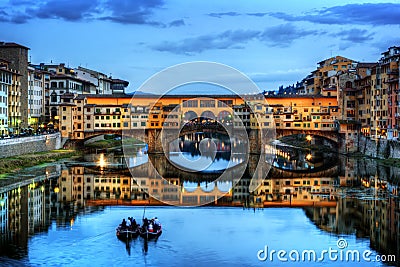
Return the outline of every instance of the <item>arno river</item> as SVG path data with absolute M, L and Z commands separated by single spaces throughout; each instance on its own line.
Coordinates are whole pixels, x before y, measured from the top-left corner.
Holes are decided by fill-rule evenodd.
M 218 144 L 218 153 L 214 161 L 203 175 L 198 176 L 175 171 L 162 156 L 147 155 L 142 147 L 138 147 L 126 164 L 131 168 L 139 168 L 134 179 L 125 166 L 123 157 L 118 150 L 87 153 L 83 159 L 78 161 L 68 160 L 27 169 L 0 180 L 0 266 L 279 266 L 283 265 L 338 266 L 395 266 L 400 256 L 398 183 L 400 174 L 398 168 L 381 166 L 374 159 L 353 158 L 277 146 L 274 166 L 258 192 L 249 195 L 247 172 L 241 177 L 214 181 L 217 171 L 228 166 L 230 158 L 226 156 L 225 144 Z M 139 237 L 126 244 L 116 238 L 115 229 L 122 219 L 131 216 L 140 222 L 143 217 L 158 217 L 163 227 L 163 234 L 156 240 L 145 242 Z M 149 167 L 150 161 L 167 180 L 150 179 Z M 183 156 L 194 160 L 200 156 L 189 149 Z M 242 159 L 239 155 L 233 159 L 235 164 L 240 165 Z M 172 155 L 170 159 L 179 165 L 179 159 Z M 160 206 L 163 201 L 177 206 Z M 149 199 L 147 192 L 161 200 Z M 310 152 L 315 160 L 305 160 Z M 250 157 L 249 166 L 256 159 Z

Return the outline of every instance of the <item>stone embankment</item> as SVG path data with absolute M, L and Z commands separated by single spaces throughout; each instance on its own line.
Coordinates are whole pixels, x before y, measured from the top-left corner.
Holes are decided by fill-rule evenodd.
M 60 133 L 56 133 L 52 134 L 27 137 L 8 139 L 4 139 L 0 140 L 0 158 L 4 158 L 22 155 L 49 151 L 59 149 L 62 147 L 62 139 Z
M 363 154 L 367 156 L 376 158 L 385 159 L 393 158 L 394 159 L 400 159 L 400 142 L 396 140 L 376 139 L 371 139 L 364 136 L 360 136 L 358 140 L 358 151 Z

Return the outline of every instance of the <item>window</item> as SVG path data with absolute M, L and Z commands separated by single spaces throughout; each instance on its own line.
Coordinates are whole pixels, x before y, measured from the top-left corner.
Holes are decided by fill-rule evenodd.
M 51 102 L 57 102 L 57 97 L 56 93 L 52 93 L 51 96 Z
M 198 100 L 186 100 L 188 101 L 183 101 L 183 107 L 198 107 Z
M 200 100 L 200 107 L 215 107 L 215 101 L 213 100 Z
M 87 128 L 91 128 L 91 124 L 89 122 L 86 126 Z

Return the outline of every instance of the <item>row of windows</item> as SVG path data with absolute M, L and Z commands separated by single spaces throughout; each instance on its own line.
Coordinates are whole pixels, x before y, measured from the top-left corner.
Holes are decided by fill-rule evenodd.
M 293 181 L 294 186 L 295 185 L 311 185 L 311 181 L 310 180 L 306 180 L 298 181 L 300 180 L 297 180 Z M 275 185 L 291 185 L 292 183 L 292 181 L 288 180 L 284 181 L 275 181 Z M 330 185 L 331 183 L 331 181 L 327 180 L 321 180 L 320 183 L 322 185 Z M 270 181 L 264 181 L 264 186 L 269 186 L 273 183 Z M 319 180 L 314 180 L 314 186 L 320 185 L 319 184 Z
M 5 72 L 1 72 L 0 78 L 0 82 L 4 83 L 11 84 L 12 80 L 12 75 L 9 73 Z
M 8 89 L 9 85 L 1 83 L 0 84 L 0 93 L 3 92 L 7 95 L 8 93 Z
M 38 109 L 29 109 L 29 114 L 32 115 L 38 115 L 42 114 L 42 108 Z
M 28 90 L 28 94 L 31 96 L 42 96 L 43 94 L 44 93 L 40 90 L 34 90 L 30 89 L 32 90 Z
M 42 100 L 40 99 L 41 100 L 29 99 L 28 103 L 30 104 L 28 105 L 42 105 Z
M 7 107 L 0 107 L 0 115 L 4 115 L 7 116 Z
M 96 116 L 95 117 L 96 120 L 110 120 L 111 118 L 112 117 L 112 119 L 130 118 L 129 117 L 129 115 L 123 115 L 121 116 L 117 115 L 119 116 L 113 115 L 115 116 Z M 141 115 L 140 118 L 145 119 L 149 118 L 148 117 L 148 115 Z M 140 117 L 137 115 L 131 115 L 133 116 L 131 117 L 136 119 Z
M 29 81 L 29 85 L 32 86 L 43 87 L 43 82 L 41 81 Z
M 298 127 L 309 128 L 311 127 L 311 123 L 302 123 L 304 124 L 298 123 L 294 123 L 294 127 Z M 285 123 L 281 125 L 281 123 L 276 123 L 276 127 L 282 127 L 280 126 L 288 127 L 292 127 L 292 124 L 290 123 Z M 321 124 L 322 127 L 328 127 L 332 128 L 335 126 L 332 124 Z M 314 128 L 319 128 L 319 123 L 314 123 Z
M 95 125 L 96 129 L 98 127 L 108 127 L 119 128 L 121 127 L 121 123 L 96 123 Z M 128 127 L 128 125 L 127 125 L 123 127 Z M 88 128 L 90 128 L 89 126 Z
M 215 107 L 215 100 L 200 100 L 200 107 Z M 182 102 L 183 107 L 198 107 L 198 100 L 187 100 Z M 233 100 L 220 100 L 216 103 L 218 103 L 218 107 L 222 107 L 231 106 L 233 105 Z

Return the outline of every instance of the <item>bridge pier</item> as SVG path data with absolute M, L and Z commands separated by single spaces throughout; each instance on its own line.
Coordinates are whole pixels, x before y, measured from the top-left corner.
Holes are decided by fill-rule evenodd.
M 249 146 L 249 150 L 251 154 L 260 154 L 261 152 L 261 131 L 257 129 L 251 129 L 246 133 L 248 134 Z
M 161 135 L 162 129 L 146 129 L 146 142 L 148 145 L 148 153 L 162 153 L 165 151 L 163 151 Z

